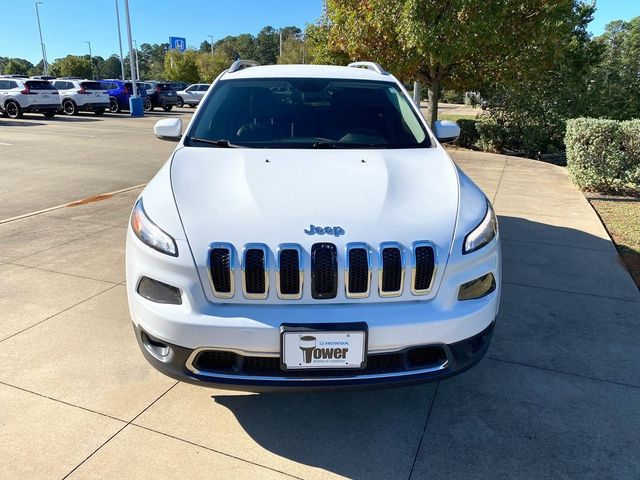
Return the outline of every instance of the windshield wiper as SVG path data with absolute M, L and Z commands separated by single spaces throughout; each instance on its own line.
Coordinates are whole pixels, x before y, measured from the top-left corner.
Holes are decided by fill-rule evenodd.
M 238 145 L 232 144 L 228 140 L 224 139 L 213 140 L 196 137 L 190 137 L 190 139 L 188 140 L 200 142 L 217 146 L 223 148 L 242 148 Z
M 336 146 L 336 142 L 328 142 L 325 141 L 321 142 L 317 142 L 312 144 L 312 148 L 335 148 Z

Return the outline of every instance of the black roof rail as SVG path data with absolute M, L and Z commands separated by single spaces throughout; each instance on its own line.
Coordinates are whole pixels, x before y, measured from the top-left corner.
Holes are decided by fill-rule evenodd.
M 228 71 L 228 73 L 232 73 L 248 68 L 252 67 L 259 66 L 259 63 L 255 61 L 251 60 L 236 60 L 231 66 Z

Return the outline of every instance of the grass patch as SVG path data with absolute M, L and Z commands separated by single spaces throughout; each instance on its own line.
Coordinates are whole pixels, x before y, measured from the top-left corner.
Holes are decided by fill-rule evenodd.
M 603 222 L 636 284 L 640 289 L 640 198 L 622 198 L 592 197 L 588 199 Z
M 478 117 L 477 116 L 476 114 L 439 114 L 438 119 L 441 120 L 447 120 L 456 121 L 461 119 L 470 120 L 474 120 Z

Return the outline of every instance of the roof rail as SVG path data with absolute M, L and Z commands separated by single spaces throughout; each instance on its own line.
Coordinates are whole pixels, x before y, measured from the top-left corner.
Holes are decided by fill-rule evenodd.
M 229 69 L 228 73 L 232 73 L 248 68 L 252 67 L 259 66 L 259 63 L 255 61 L 251 60 L 236 60 Z
M 347 64 L 348 67 L 363 68 L 370 70 L 382 75 L 388 75 L 389 73 L 383 69 L 380 64 L 374 62 L 366 61 L 360 61 Z

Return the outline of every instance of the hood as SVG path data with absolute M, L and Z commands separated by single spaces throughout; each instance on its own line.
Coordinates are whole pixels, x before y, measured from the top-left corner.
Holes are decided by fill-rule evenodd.
M 274 252 L 280 243 L 298 243 L 308 252 L 315 242 L 332 242 L 341 253 L 348 242 L 366 242 L 376 251 L 380 242 L 397 241 L 409 249 L 416 240 L 428 240 L 435 243 L 439 264 L 446 262 L 455 227 L 458 204 L 458 180 L 454 164 L 443 150 L 438 148 L 390 150 L 323 150 L 203 148 L 185 147 L 175 151 L 171 169 L 171 181 L 178 210 L 199 271 L 206 275 L 207 251 L 212 242 L 226 242 L 234 245 L 240 255 L 245 244 L 255 242 L 264 243 Z M 340 235 L 308 235 L 311 225 L 322 227 L 340 227 L 344 233 Z

